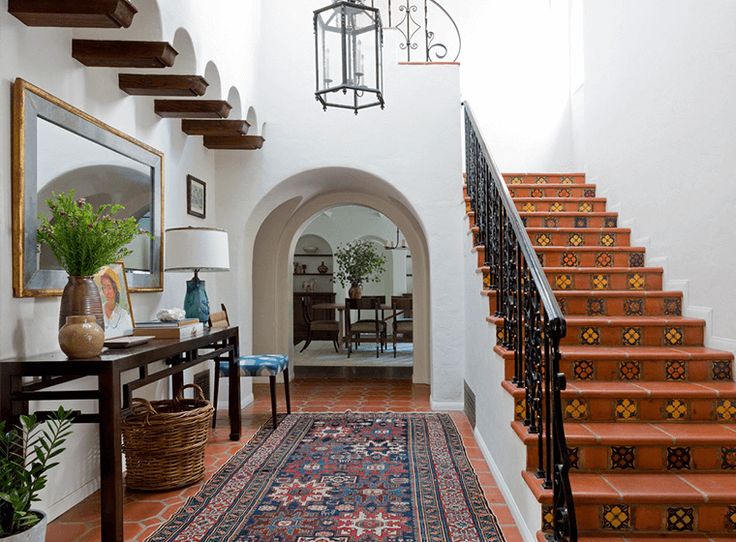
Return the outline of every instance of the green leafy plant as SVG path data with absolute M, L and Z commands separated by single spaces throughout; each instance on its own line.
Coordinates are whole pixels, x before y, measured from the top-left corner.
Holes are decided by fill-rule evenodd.
M 96 209 L 83 198 L 75 199 L 73 190 L 68 193 L 52 194 L 52 198 L 46 201 L 51 213 L 51 218 L 39 216 L 40 223 L 37 233 L 37 242 L 49 246 L 59 263 L 70 276 L 93 276 L 101 267 L 122 259 L 132 252 L 126 247 L 139 235 L 144 234 L 150 236 L 149 232 L 139 229 L 135 217 L 117 218 L 113 217 L 125 208 L 121 205 L 101 205 Z
M 0 422 L 0 537 L 17 533 L 30 528 L 40 520 L 39 516 L 30 510 L 32 503 L 39 500 L 38 493 L 46 486 L 47 478 L 46 473 L 59 463 L 52 461 L 63 452 L 62 445 L 71 432 L 72 413 L 60 407 L 52 415 L 45 427 L 41 426 L 36 416 L 20 416 L 20 424 L 7 431 L 5 421 Z
M 384 272 L 386 260 L 384 255 L 379 254 L 372 242 L 365 240 L 359 240 L 338 246 L 335 253 L 337 268 L 332 281 L 339 282 L 344 288 L 347 284 L 353 287 L 361 286 L 367 282 L 380 282 L 380 275 Z

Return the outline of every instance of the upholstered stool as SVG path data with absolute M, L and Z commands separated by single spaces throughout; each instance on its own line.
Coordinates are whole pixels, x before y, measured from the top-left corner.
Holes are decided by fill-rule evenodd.
M 273 428 L 277 428 L 278 422 L 277 416 L 276 377 L 283 371 L 287 413 L 291 414 L 291 409 L 289 385 L 288 356 L 281 354 L 259 354 L 257 355 L 244 355 L 239 357 L 239 369 L 241 377 L 269 376 L 273 423 Z M 220 378 L 229 376 L 229 361 L 224 358 L 215 358 L 214 395 L 213 400 L 216 408 L 219 392 L 219 382 Z M 222 310 L 211 314 L 209 323 L 211 328 L 229 327 L 229 318 L 226 306 L 221 304 Z M 213 416 L 213 429 L 216 425 L 216 416 Z
M 246 377 L 265 376 L 269 377 L 273 424 L 274 429 L 278 426 L 276 388 L 276 377 L 283 371 L 285 396 L 287 409 L 287 413 L 291 413 L 288 364 L 288 356 L 281 354 L 261 354 L 259 355 L 246 355 L 240 356 L 239 361 L 240 377 Z M 219 379 L 229 377 L 229 367 L 227 361 L 215 361 L 217 366 L 214 390 L 216 402 L 219 392 Z M 213 417 L 213 428 L 217 420 Z

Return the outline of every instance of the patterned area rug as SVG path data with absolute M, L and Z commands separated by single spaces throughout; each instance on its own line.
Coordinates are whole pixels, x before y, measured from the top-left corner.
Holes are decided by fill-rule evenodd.
M 295 414 L 287 416 L 274 433 L 265 425 L 254 438 L 235 455 L 165 524 L 149 538 L 148 542 L 364 542 L 481 542 L 502 541 L 503 537 L 465 453 L 460 436 L 449 415 L 433 413 L 346 413 Z

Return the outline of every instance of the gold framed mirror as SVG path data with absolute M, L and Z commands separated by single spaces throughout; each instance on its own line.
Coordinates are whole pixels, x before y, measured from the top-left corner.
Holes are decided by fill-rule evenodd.
M 163 274 L 164 158 L 163 153 L 108 125 L 20 78 L 13 83 L 13 103 L 12 122 L 13 288 L 15 297 L 35 297 L 60 295 L 68 277 L 48 248 L 37 246 L 36 235 L 39 214 L 49 213 L 45 201 L 53 194 L 75 190 L 75 197 L 83 197 L 95 206 L 107 203 L 125 205 L 125 210 L 118 217 L 135 216 L 141 228 L 152 233 L 153 239 L 141 235 L 129 245 L 133 252 L 124 262 L 131 292 L 163 291 Z

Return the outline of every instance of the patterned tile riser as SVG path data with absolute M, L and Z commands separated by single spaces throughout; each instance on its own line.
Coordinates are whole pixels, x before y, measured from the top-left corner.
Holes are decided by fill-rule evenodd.
M 583 198 L 596 197 L 596 189 L 595 185 L 582 186 L 570 185 L 548 185 L 544 186 L 538 185 L 516 185 L 508 187 L 513 198 Z
M 568 376 L 570 381 L 663 381 L 672 380 L 671 374 L 668 370 L 668 364 L 673 360 L 648 360 L 643 362 L 628 360 L 570 360 L 562 359 L 561 368 Z M 730 361 L 692 360 L 677 362 L 683 368 L 685 376 L 682 381 L 696 382 L 727 381 L 732 380 L 732 365 Z
M 686 451 L 676 456 L 681 462 L 676 464 L 674 455 L 669 463 L 670 454 L 678 453 L 669 449 L 673 446 L 639 446 L 634 444 L 608 446 L 588 445 L 573 442 L 568 444 L 575 449 L 576 466 L 572 471 L 584 473 L 660 473 L 666 470 L 675 473 L 681 472 L 727 473 L 736 475 L 736 447 L 731 446 L 725 447 L 719 445 L 709 446 L 682 446 Z M 537 444 L 527 444 L 527 468 L 536 469 Z
M 565 295 L 561 290 L 557 295 L 558 300 L 564 299 L 566 306 L 565 315 L 605 316 L 681 316 L 681 303 L 679 298 L 646 296 L 635 290 L 625 297 L 600 295 L 580 296 Z M 556 276 L 555 282 L 556 286 L 566 286 L 569 282 L 569 275 Z
M 537 253 L 543 255 L 544 267 L 563 267 L 576 268 L 580 267 L 605 269 L 613 267 L 643 267 L 645 262 L 642 251 L 633 248 L 615 251 L 608 251 L 599 248 L 584 251 L 559 247 L 537 247 Z
M 675 327 L 666 325 L 655 325 L 636 327 L 625 325 L 596 326 L 576 325 L 568 323 L 567 336 L 562 340 L 561 345 L 610 346 L 626 346 L 634 348 L 638 346 L 703 346 L 704 330 L 703 326 L 698 324 L 686 325 L 679 324 Z
M 558 232 L 551 231 L 547 232 L 528 232 L 533 245 L 541 247 L 549 246 L 570 247 L 599 247 L 623 247 L 630 246 L 630 234 L 622 232 L 614 233 L 590 233 L 584 232 L 576 233 Z
M 620 399 L 576 397 L 571 399 L 572 394 L 563 393 L 564 416 L 567 421 L 610 422 L 626 423 L 637 422 L 649 422 L 664 423 L 690 421 L 695 422 L 715 422 L 729 424 L 736 424 L 736 398 L 702 399 L 690 398 L 672 399 Z
M 733 506 L 716 504 L 667 504 L 613 503 L 609 505 L 579 505 L 576 509 L 578 526 L 583 536 L 606 535 L 610 536 L 619 533 L 623 536 L 627 533 L 639 535 L 660 535 L 674 536 L 678 533 L 702 532 L 714 535 L 722 535 L 725 541 L 736 532 L 736 524 L 732 523 Z M 687 528 L 688 520 L 682 522 L 683 515 L 677 513 L 682 509 L 688 516 L 692 508 L 692 529 Z
M 560 213 L 540 213 L 535 215 L 531 215 L 522 211 L 521 216 L 526 219 L 526 225 L 530 228 L 539 228 L 543 227 L 552 228 L 613 228 L 617 227 L 618 222 L 616 213 L 608 213 L 605 215 L 585 213 L 575 213 L 576 216 L 569 215 L 561 217 Z
M 560 198 L 552 200 L 540 200 L 537 198 L 531 198 L 527 199 L 518 197 L 514 199 L 516 208 L 519 212 L 532 213 L 530 212 L 553 213 L 562 213 L 566 212 L 583 213 L 598 213 L 606 211 L 606 202 L 603 201 L 567 198 Z
M 629 270 L 623 271 L 614 271 L 602 268 L 598 271 L 579 271 L 573 267 L 569 270 L 561 271 L 553 271 L 547 270 L 545 273 L 551 286 L 555 290 L 625 290 L 629 291 L 662 290 L 662 272 Z M 567 275 L 572 281 L 571 285 L 566 281 L 558 285 L 558 278 L 558 277 Z

